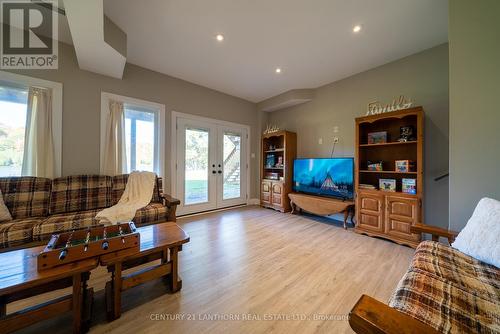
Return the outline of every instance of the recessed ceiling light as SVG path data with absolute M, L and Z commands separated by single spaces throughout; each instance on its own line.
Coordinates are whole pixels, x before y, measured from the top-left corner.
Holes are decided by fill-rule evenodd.
M 220 42 L 224 40 L 224 36 L 221 34 L 220 34 L 216 35 L 217 42 L 218 41 Z
M 360 32 L 362 28 L 360 25 L 357 25 L 353 27 L 353 32 L 356 33 Z
M 277 73 L 281 73 L 281 67 L 280 69 L 279 67 L 275 69 L 276 74 Z

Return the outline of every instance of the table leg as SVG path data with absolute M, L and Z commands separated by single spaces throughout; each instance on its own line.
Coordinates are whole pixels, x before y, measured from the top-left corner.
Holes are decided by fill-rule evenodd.
M 353 206 L 355 205 L 351 206 L 350 211 L 351 215 L 350 219 L 352 224 L 353 224 L 353 227 L 355 227 L 354 217 L 355 215 L 355 206 Z
M 0 296 L 0 318 L 1 318 L 6 316 L 6 312 L 7 304 L 2 296 L 1 298 Z
M 81 333 L 81 315 L 82 311 L 81 307 L 82 303 L 82 278 L 80 273 L 73 275 L 73 288 L 72 301 L 73 323 L 73 333 Z
M 108 266 L 108 272 L 111 272 L 111 281 L 106 282 L 105 291 L 106 312 L 108 321 L 113 321 L 121 316 L 121 301 L 122 279 L 122 263 L 117 263 L 112 265 Z
M 82 314 L 82 331 L 86 333 L 89 329 L 91 324 L 92 309 L 93 297 L 93 288 L 88 288 L 87 283 L 90 277 L 90 272 L 82 274 L 82 303 L 83 307 Z
M 113 285 L 113 318 L 116 319 L 120 317 L 121 315 L 121 299 L 122 277 L 122 266 L 121 262 L 115 263 Z
M 347 221 L 349 214 L 350 210 L 347 208 L 343 211 L 344 215 L 344 220 L 343 225 L 344 229 L 347 229 Z
M 107 282 L 106 281 L 105 290 L 105 298 L 107 321 L 112 321 L 114 316 L 114 310 L 113 289 L 113 277 L 112 280 Z
M 178 273 L 178 254 L 179 248 L 177 247 L 172 247 L 174 248 L 170 248 L 170 261 L 172 265 L 172 267 L 170 277 L 170 288 L 172 293 L 176 292 L 180 290 L 182 286 L 182 282 L 179 278 Z

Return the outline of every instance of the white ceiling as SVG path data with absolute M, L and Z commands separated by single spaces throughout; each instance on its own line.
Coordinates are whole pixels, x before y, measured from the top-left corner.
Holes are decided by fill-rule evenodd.
M 151 0 L 147 1 L 127 0 L 104 0 L 104 10 L 106 15 L 127 33 L 128 40 L 127 61 L 134 64 L 256 102 L 295 88 L 314 88 L 352 75 L 437 45 L 446 42 L 448 38 L 448 0 L 210 0 Z M 353 34 L 352 27 L 360 23 L 364 29 L 358 34 Z M 222 43 L 216 42 L 215 35 L 219 33 L 226 37 Z M 277 75 L 274 70 L 279 66 L 283 71 Z

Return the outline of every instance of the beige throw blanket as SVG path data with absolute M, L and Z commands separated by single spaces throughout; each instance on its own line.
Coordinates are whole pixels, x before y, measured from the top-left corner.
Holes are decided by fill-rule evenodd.
M 152 197 L 156 175 L 151 172 L 132 172 L 129 176 L 125 189 L 120 199 L 116 205 L 105 209 L 97 213 L 96 218 L 102 223 L 107 225 L 112 224 L 116 224 L 120 222 L 130 222 L 134 217 L 137 210 L 147 206 L 150 202 Z

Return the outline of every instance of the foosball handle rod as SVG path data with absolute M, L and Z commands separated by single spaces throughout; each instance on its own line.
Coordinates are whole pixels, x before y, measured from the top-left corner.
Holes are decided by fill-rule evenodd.
M 103 232 L 103 237 L 102 248 L 103 250 L 107 250 L 109 248 L 109 244 L 107 238 L 107 234 L 106 227 L 104 227 Z
M 84 252 L 87 252 L 88 250 L 91 234 L 91 230 L 92 229 L 88 228 L 86 237 L 84 247 Z
M 118 225 L 119 235 L 121 236 L 121 240 L 122 244 L 125 244 L 125 240 L 123 235 L 123 231 L 120 223 L 118 223 Z
M 72 246 L 71 245 L 73 235 L 74 231 L 72 231 L 70 235 L 69 235 L 64 248 L 60 253 L 59 256 L 59 260 L 61 260 L 61 261 L 65 259 L 68 253 L 68 247 Z
M 65 248 L 60 252 L 59 256 L 59 260 L 61 260 L 61 261 L 65 259 L 67 255 L 68 251 L 68 250 L 69 249 Z

